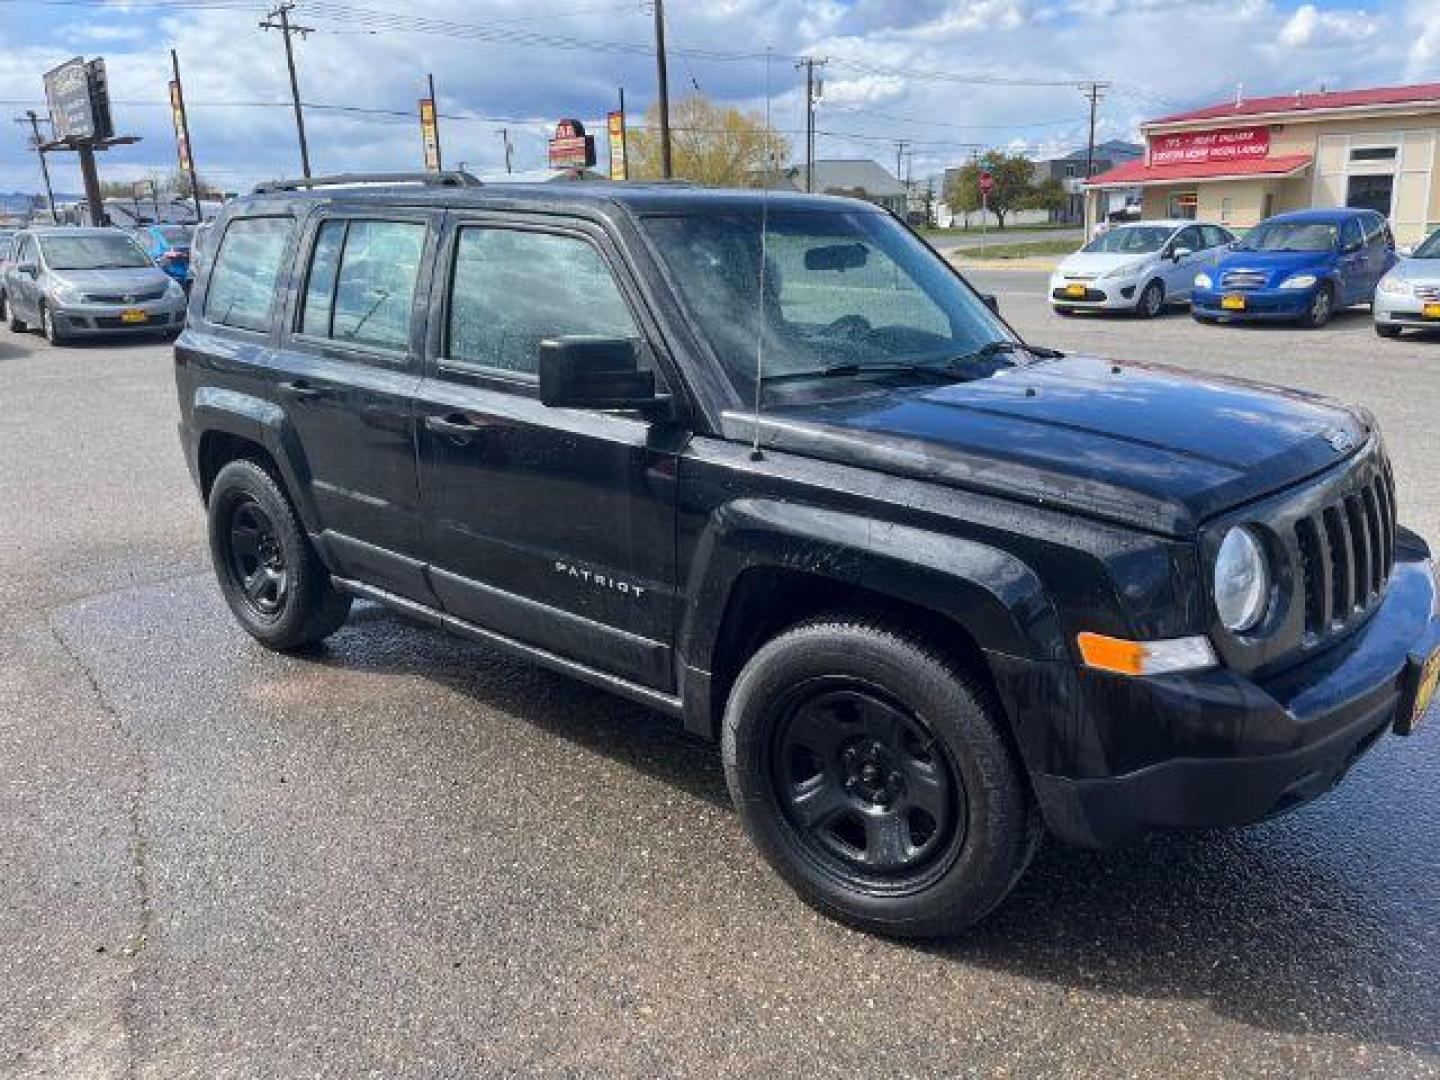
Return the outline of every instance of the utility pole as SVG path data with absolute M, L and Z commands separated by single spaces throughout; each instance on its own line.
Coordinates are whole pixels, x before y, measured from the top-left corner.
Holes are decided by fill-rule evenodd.
M 436 171 L 443 171 L 443 158 L 441 149 L 438 100 L 436 94 L 433 72 L 427 76 L 428 80 L 429 98 L 434 109 L 435 127 L 435 132 L 434 136 L 435 144 Z
M 197 225 L 204 220 L 201 204 L 198 175 L 194 165 L 193 155 L 194 151 L 188 127 L 188 116 L 185 108 L 177 52 L 172 48 L 171 53 L 174 78 L 175 100 L 172 104 L 178 115 L 180 132 L 184 142 L 185 154 L 185 166 L 188 170 Z
M 277 29 L 281 31 L 284 43 L 302 164 L 303 176 L 308 179 L 311 175 L 309 155 L 291 37 L 296 34 L 303 36 L 314 30 L 309 27 L 291 25 L 288 14 L 294 7 L 293 1 L 285 0 L 259 24 L 262 29 Z
M 1089 102 L 1089 131 L 1087 145 L 1085 177 L 1082 186 L 1082 207 L 1088 205 L 1088 193 L 1083 185 L 1088 183 L 1094 172 L 1095 133 L 1098 103 L 1103 91 L 1108 88 L 1109 83 L 1091 82 L 1085 85 L 1084 92 Z M 1082 213 L 1082 219 L 1089 215 Z
M 898 182 L 902 182 L 902 164 L 905 152 L 910 143 L 903 140 L 897 140 L 895 144 L 896 146 L 896 165 L 895 176 Z
M 512 145 L 510 141 L 507 128 L 502 127 L 499 131 L 503 141 L 506 173 L 511 175 L 512 169 Z
M 661 150 L 662 178 L 672 179 L 673 169 L 670 127 L 668 79 L 665 38 L 664 0 L 653 0 L 655 32 Z
M 804 68 L 806 73 L 805 172 L 805 192 L 813 192 L 814 136 L 814 124 L 815 106 L 821 91 L 815 78 L 815 68 L 824 66 L 828 61 L 822 58 L 816 58 L 806 56 L 795 63 L 795 69 Z
M 58 221 L 56 214 L 53 192 L 37 115 L 34 110 L 27 110 L 24 118 L 17 119 L 16 123 L 29 123 L 33 137 L 33 144 L 36 150 L 39 160 L 52 223 Z

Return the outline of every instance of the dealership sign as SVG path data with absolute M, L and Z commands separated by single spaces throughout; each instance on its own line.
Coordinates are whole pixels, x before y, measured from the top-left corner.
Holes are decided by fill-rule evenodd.
M 434 99 L 426 98 L 419 100 L 419 111 L 421 127 L 424 167 L 428 171 L 434 172 L 440 169 L 440 155 L 437 116 Z
M 609 142 L 610 160 L 609 173 L 611 180 L 629 179 L 626 158 L 626 132 L 625 113 L 621 111 L 614 111 L 607 114 L 607 127 Z
M 1268 126 L 1257 126 L 1177 133 L 1153 137 L 1150 144 L 1150 164 L 1156 166 L 1258 159 L 1267 157 L 1270 149 L 1270 130 Z
M 559 169 L 592 167 L 596 162 L 594 137 L 586 134 L 583 124 L 579 120 L 568 119 L 558 122 L 554 137 L 549 141 L 548 160 L 551 168 Z
M 104 62 L 100 58 L 87 63 L 82 57 L 76 57 L 45 73 L 42 78 L 49 112 L 56 140 L 105 140 L 113 135 Z

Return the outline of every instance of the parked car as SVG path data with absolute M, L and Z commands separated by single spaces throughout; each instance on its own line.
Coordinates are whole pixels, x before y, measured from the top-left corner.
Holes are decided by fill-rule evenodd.
M 1376 332 L 1383 337 L 1398 337 L 1405 327 L 1440 330 L 1440 230 L 1437 230 L 1393 267 L 1379 282 L 1373 302 L 1373 313 Z
M 140 245 L 157 265 L 170 276 L 183 285 L 188 284 L 190 277 L 192 243 L 195 227 L 191 225 L 162 223 L 142 226 L 134 230 L 133 234 Z
M 1051 307 L 1064 316 L 1085 309 L 1132 311 L 1146 318 L 1160 315 L 1167 303 L 1187 301 L 1198 270 L 1213 265 L 1227 245 L 1234 241 L 1233 233 L 1219 225 L 1191 220 L 1156 220 L 1112 224 L 1077 252 L 1065 258 L 1051 276 L 1049 290 Z
M 726 778 L 743 826 L 779 873 L 818 909 L 872 931 L 901 935 L 952 934 L 1000 904 L 1028 863 L 1045 828 L 1077 844 L 1112 845 L 1142 828 L 1249 824 L 1319 796 L 1387 732 L 1410 733 L 1440 677 L 1440 605 L 1428 547 L 1396 522 L 1396 484 L 1373 416 L 1310 396 L 1054 351 L 1023 342 L 953 268 L 889 213 L 855 199 L 637 184 L 481 186 L 462 173 L 267 184 L 222 212 L 175 354 L 182 448 L 204 503 L 218 586 L 240 627 L 270 649 L 297 650 L 338 630 L 356 596 L 633 699 L 720 743 Z
M 1343 208 L 1301 211 L 1274 216 L 1254 226 L 1216 266 L 1197 275 L 1192 303 L 1193 317 L 1203 322 L 1232 322 L 1256 320 L 1291 321 L 1310 328 L 1324 326 L 1338 309 L 1371 301 L 1379 281 L 1396 261 L 1394 238 L 1384 217 L 1375 211 Z
M 18 235 L 14 258 L 4 273 L 1 316 L 16 333 L 38 326 L 52 343 L 59 344 L 73 337 L 122 332 L 176 333 L 183 324 L 186 300 L 184 288 L 157 267 L 128 234 L 113 228 L 87 227 L 29 228 Z

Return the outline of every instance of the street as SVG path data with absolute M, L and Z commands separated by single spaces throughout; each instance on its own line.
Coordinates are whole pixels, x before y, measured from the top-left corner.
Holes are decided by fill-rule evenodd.
M 169 345 L 105 341 L 65 349 L 0 329 L 0 694 L 0 945 L 0 1071 L 13 1076 L 608 1075 L 1440 1075 L 1440 715 L 1409 740 L 1385 738 L 1334 793 L 1286 817 L 1236 833 L 1154 836 L 1103 855 L 1046 844 L 1011 898 L 975 931 L 945 946 L 914 946 L 860 935 L 812 913 L 771 873 L 745 839 L 727 797 L 718 753 L 643 708 L 363 606 L 321 652 L 284 658 L 261 649 L 230 618 L 209 569 L 202 509 L 181 459 Z M 997 270 L 971 276 L 1032 341 L 1298 386 L 1369 405 L 1387 431 L 1404 523 L 1440 541 L 1440 483 L 1433 477 L 1440 338 L 1379 341 L 1362 309 L 1319 331 L 1199 327 L 1178 310 L 1150 323 L 1117 317 L 1060 319 L 1044 306 L 1044 274 Z

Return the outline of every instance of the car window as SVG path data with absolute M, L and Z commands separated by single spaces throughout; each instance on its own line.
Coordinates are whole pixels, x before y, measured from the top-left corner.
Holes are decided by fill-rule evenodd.
M 300 326 L 301 332 L 311 336 L 330 337 L 335 284 L 341 250 L 344 242 L 346 223 L 343 219 L 323 222 L 319 230 L 313 247 Z
M 1341 232 L 1341 244 L 1342 248 L 1362 243 L 1362 232 L 1358 219 L 1350 218 L 1344 222 Z
M 1202 227 L 1204 239 L 1204 245 L 1206 249 L 1222 246 L 1230 242 L 1230 235 L 1224 230 L 1216 226 L 1207 225 Z
M 209 282 L 205 312 L 210 321 L 233 327 L 258 331 L 268 331 L 276 285 L 294 224 L 291 217 L 238 218 L 229 224 L 221 241 Z
M 335 285 L 330 335 L 334 340 L 404 351 L 409 341 L 414 296 L 427 229 L 424 223 L 353 220 L 347 228 Z
M 1188 226 L 1179 233 L 1171 247 L 1171 251 L 1186 248 L 1193 252 L 1201 250 L 1205 247 L 1202 233 L 1198 226 Z
M 448 358 L 511 372 L 536 374 L 540 342 L 546 338 L 578 334 L 637 340 L 641 334 L 605 260 L 590 243 L 577 237 L 539 232 L 469 227 L 461 229 L 457 242 L 450 295 Z

